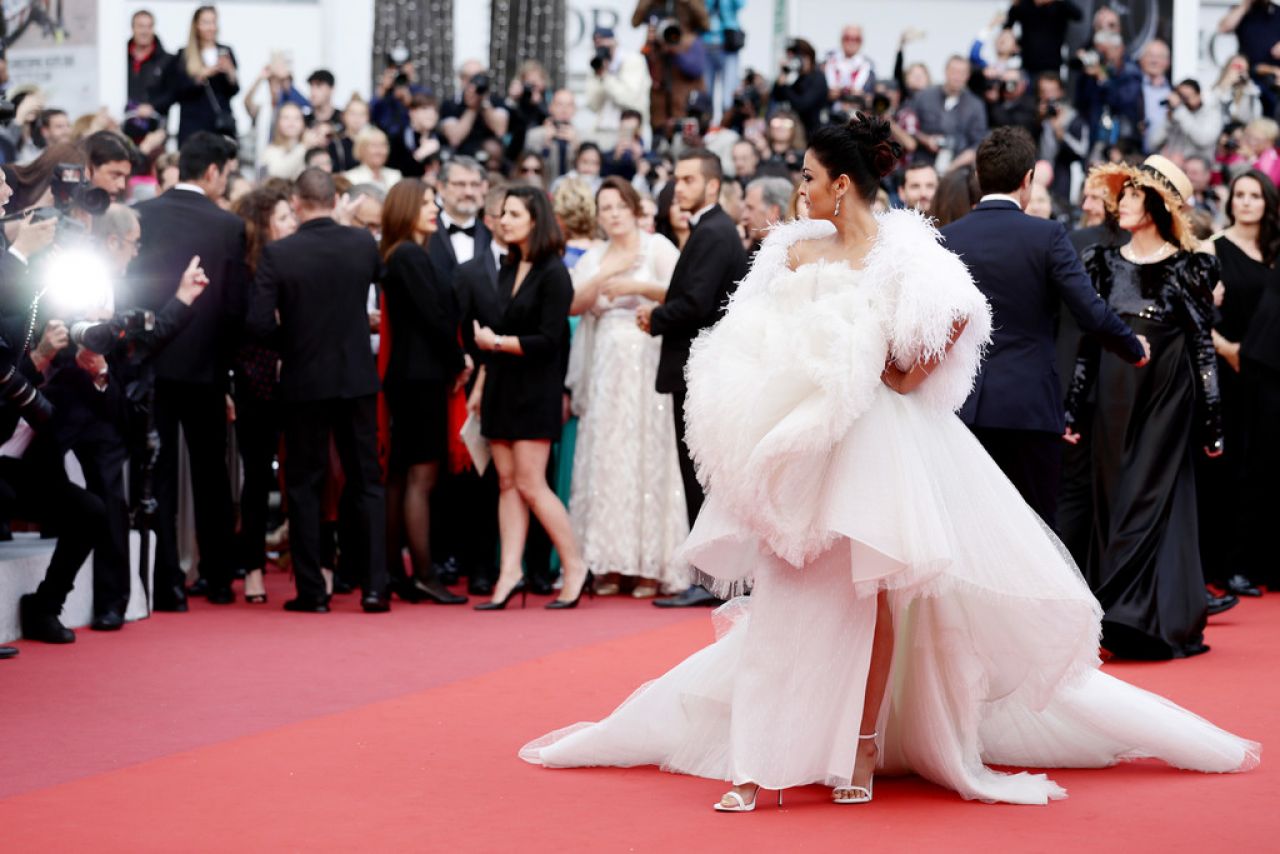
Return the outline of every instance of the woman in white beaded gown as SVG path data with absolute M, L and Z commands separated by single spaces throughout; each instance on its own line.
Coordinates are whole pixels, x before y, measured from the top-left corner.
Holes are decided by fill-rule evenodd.
M 1162 699 L 1099 671 L 1100 608 L 1063 549 L 954 414 L 968 393 L 991 327 L 990 310 L 959 259 L 941 247 L 926 220 L 906 210 L 873 217 L 868 206 L 880 177 L 892 170 L 898 153 L 882 120 L 863 118 L 816 133 L 804 160 L 804 189 L 813 219 L 777 229 L 766 241 L 721 323 L 696 341 L 688 366 L 688 440 L 709 496 L 683 551 L 723 594 L 754 575 L 754 593 L 717 611 L 718 640 L 637 691 L 606 720 L 567 727 L 524 746 L 521 758 L 549 767 L 650 765 L 733 783 L 716 808 L 732 812 L 754 809 L 757 791 L 818 783 L 831 786 L 838 804 L 871 801 L 874 770 L 916 773 L 969 799 L 1040 804 L 1066 795 L 1046 774 L 996 772 L 988 764 L 1044 768 L 1105 766 L 1127 759 L 1154 756 L 1178 767 L 1221 773 L 1256 766 L 1261 749 Z
M 639 227 L 640 197 L 630 183 L 613 176 L 604 180 L 595 197 L 599 224 L 609 240 L 585 253 L 573 270 L 575 294 L 571 312 L 584 315 L 574 338 L 566 383 L 579 421 L 569 512 L 588 567 L 595 574 L 597 593 L 617 593 L 621 577 L 635 579 L 631 595 L 648 599 L 659 591 L 678 592 L 688 587 L 688 565 L 675 554 L 690 532 L 671 416 L 671 396 L 654 391 L 661 342 L 636 328 L 635 311 L 642 304 L 663 302 L 680 251 L 663 236 L 646 234 Z

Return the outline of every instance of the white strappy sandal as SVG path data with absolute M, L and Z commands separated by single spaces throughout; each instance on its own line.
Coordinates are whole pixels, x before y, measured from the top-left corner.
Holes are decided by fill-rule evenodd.
M 723 795 L 721 801 L 713 805 L 714 810 L 722 812 L 750 812 L 755 810 L 760 789 L 758 786 L 751 801 L 747 802 L 740 793 L 735 790 L 730 790 Z M 778 790 L 778 806 L 781 807 L 783 803 L 783 797 L 782 790 Z M 726 799 L 730 799 L 735 803 L 729 804 L 723 803 Z
M 852 785 L 852 776 L 851 785 L 838 787 L 832 789 L 832 803 L 844 805 L 849 804 L 861 804 L 871 802 L 873 797 L 873 779 L 869 781 L 866 787 Z M 866 735 L 859 735 L 859 741 L 876 739 L 879 734 L 874 732 Z

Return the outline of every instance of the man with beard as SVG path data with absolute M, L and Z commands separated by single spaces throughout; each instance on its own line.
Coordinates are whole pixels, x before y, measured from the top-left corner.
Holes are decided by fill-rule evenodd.
M 662 394 L 671 393 L 681 473 L 684 485 L 689 525 L 691 529 L 705 498 L 685 438 L 684 408 L 687 391 L 684 372 L 693 339 L 720 320 L 735 286 L 747 273 L 747 257 L 734 222 L 718 205 L 723 179 L 721 159 L 705 149 L 690 149 L 679 156 L 674 175 L 676 204 L 691 214 L 691 233 L 673 273 L 665 302 L 657 306 L 650 304 L 637 309 L 637 326 L 647 333 L 663 337 L 655 390 Z M 654 600 L 656 607 L 682 607 L 719 604 L 719 600 L 702 587 L 695 585 L 675 597 Z

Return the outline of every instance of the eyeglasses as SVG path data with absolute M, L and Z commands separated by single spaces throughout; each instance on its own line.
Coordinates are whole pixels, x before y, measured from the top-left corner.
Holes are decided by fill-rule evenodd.
M 538 167 L 522 167 L 521 174 L 526 174 L 541 175 L 543 171 L 542 167 Z
M 462 189 L 479 189 L 483 187 L 483 181 L 471 181 L 449 180 L 445 183 L 451 187 Z

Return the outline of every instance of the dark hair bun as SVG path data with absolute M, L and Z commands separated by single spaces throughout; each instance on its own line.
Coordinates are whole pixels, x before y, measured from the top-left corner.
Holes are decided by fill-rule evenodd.
M 880 178 L 890 175 L 897 167 L 903 155 L 903 149 L 893 138 L 889 123 L 883 118 L 867 115 L 856 115 L 848 121 L 847 128 L 853 137 L 868 168 Z
M 834 179 L 838 175 L 847 175 L 862 198 L 869 202 L 874 199 L 881 179 L 895 171 L 902 156 L 902 148 L 894 141 L 888 121 L 874 116 L 859 115 L 842 124 L 832 124 L 819 129 L 810 140 L 809 148 Z

